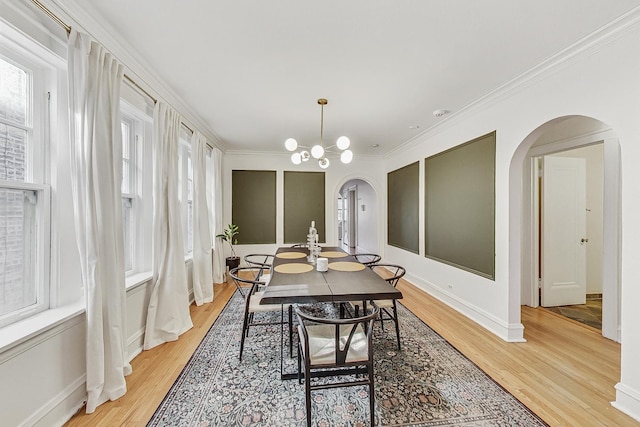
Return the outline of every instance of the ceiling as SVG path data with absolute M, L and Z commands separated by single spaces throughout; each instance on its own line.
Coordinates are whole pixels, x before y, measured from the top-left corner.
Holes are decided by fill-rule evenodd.
M 640 5 L 640 0 L 539 0 L 526 2 L 513 0 L 352 0 L 348 1 L 266 0 L 187 1 L 165 0 L 85 0 L 80 5 L 108 30 L 197 115 L 197 120 L 209 129 L 202 130 L 217 137 L 219 146 L 227 151 L 285 152 L 283 141 L 294 136 L 301 145 L 312 146 L 320 138 L 320 109 L 317 98 L 329 99 L 324 111 L 324 142 L 327 147 L 341 134 L 350 137 L 354 155 L 384 155 L 440 122 Z M 432 111 L 445 108 L 452 113 L 437 119 Z

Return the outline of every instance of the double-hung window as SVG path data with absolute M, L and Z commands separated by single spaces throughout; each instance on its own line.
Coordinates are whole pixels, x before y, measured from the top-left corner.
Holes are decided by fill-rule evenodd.
M 152 205 L 151 207 L 152 182 L 151 145 L 149 136 L 151 132 L 152 117 L 149 116 L 148 107 L 143 99 L 128 87 L 123 84 L 123 97 L 120 104 L 121 110 L 122 156 L 122 177 L 121 181 L 125 272 L 129 276 L 150 272 L 151 266 Z
M 191 139 L 192 133 L 183 126 L 181 129 L 179 141 L 179 148 L 178 181 L 179 185 L 178 194 L 179 197 L 185 257 L 192 253 L 193 241 L 193 173 L 191 149 Z
M 46 127 L 48 116 L 48 95 L 43 88 L 45 72 L 37 63 L 0 44 L 0 327 L 32 315 L 49 307 L 49 260 L 50 188 L 45 184 L 46 152 L 44 140 L 47 134 Z
M 136 214 L 135 209 L 138 203 L 135 199 L 137 191 L 136 183 L 137 179 L 137 148 L 138 136 L 136 132 L 136 122 L 132 117 L 123 113 L 121 122 L 122 136 L 122 179 L 121 186 L 122 196 L 123 218 L 124 251 L 125 261 L 125 270 L 128 274 L 133 271 L 135 266 L 135 248 Z

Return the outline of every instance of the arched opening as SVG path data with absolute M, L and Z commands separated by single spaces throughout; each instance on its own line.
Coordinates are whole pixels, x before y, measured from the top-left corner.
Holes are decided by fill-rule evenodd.
M 378 231 L 379 227 L 378 212 L 379 206 L 376 191 L 370 183 L 362 179 L 350 179 L 340 186 L 337 196 L 337 229 L 338 242 L 341 247 L 351 253 L 379 253 Z
M 545 291 L 551 294 L 552 280 L 545 272 L 551 271 L 552 263 L 580 272 L 581 264 L 568 255 L 565 259 L 562 252 L 554 253 L 553 257 L 548 256 L 550 238 L 544 236 L 551 228 L 548 224 L 545 228 L 545 215 L 552 215 L 540 206 L 553 204 L 550 198 L 545 201 L 541 185 L 543 181 L 542 172 L 544 159 L 551 157 L 580 157 L 590 147 L 599 146 L 602 150 L 601 162 L 602 176 L 600 201 L 590 201 L 596 205 L 586 209 L 585 216 L 592 216 L 600 209 L 601 238 L 590 241 L 586 235 L 576 239 L 574 243 L 579 250 L 587 250 L 587 245 L 591 244 L 591 254 L 598 253 L 596 262 L 591 262 L 591 267 L 599 263 L 601 268 L 590 276 L 600 278 L 602 289 L 602 336 L 618 341 L 620 340 L 619 326 L 620 322 L 619 307 L 620 261 L 619 257 L 620 237 L 620 152 L 617 137 L 608 125 L 593 118 L 581 116 L 567 116 L 552 120 L 540 126 L 525 138 L 516 151 L 511 163 L 510 174 L 510 281 L 511 285 L 510 318 L 519 319 L 520 304 L 536 307 L 541 303 L 540 297 Z M 556 287 L 569 289 L 575 285 L 567 280 Z M 574 229 L 574 224 L 560 224 L 565 229 Z M 554 218 L 546 217 L 549 225 Z

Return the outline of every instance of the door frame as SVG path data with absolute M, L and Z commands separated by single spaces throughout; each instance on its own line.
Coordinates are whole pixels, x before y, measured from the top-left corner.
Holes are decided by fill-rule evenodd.
M 610 129 L 560 141 L 554 143 L 531 147 L 525 157 L 523 172 L 523 226 L 522 269 L 522 304 L 534 307 L 539 307 L 537 268 L 539 260 L 538 235 L 539 231 L 538 223 L 539 203 L 536 199 L 538 180 L 538 171 L 535 159 L 543 156 L 599 143 L 603 143 L 604 176 L 603 213 L 603 310 L 602 335 L 621 343 L 620 318 L 620 246 L 621 242 L 620 233 L 621 216 L 620 197 L 620 149 L 618 140 L 613 131 Z

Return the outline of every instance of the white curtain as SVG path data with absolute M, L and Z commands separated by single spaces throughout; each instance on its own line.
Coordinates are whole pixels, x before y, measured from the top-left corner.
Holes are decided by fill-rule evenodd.
M 174 341 L 183 333 L 193 326 L 189 310 L 189 297 L 178 195 L 178 154 L 181 119 L 178 113 L 163 102 L 157 101 L 154 110 L 153 146 L 153 177 L 154 199 L 153 238 L 153 269 L 152 290 L 149 303 L 143 349 L 147 350 L 165 342 Z
M 218 148 L 213 148 L 213 171 L 214 175 L 213 180 L 213 207 L 214 225 L 213 236 L 223 233 L 222 184 L 222 153 Z M 223 244 L 222 240 L 214 237 L 213 276 L 214 283 L 220 283 L 224 282 L 224 275 L 226 271 L 226 267 Z
M 72 189 L 76 232 L 86 303 L 86 361 L 87 413 L 92 413 L 97 406 L 108 400 L 115 400 L 126 393 L 126 382 L 124 376 L 132 373 L 126 350 L 126 300 L 121 188 L 122 153 L 120 106 L 120 90 L 124 67 L 101 46 L 85 35 L 72 30 L 68 42 L 68 52 Z
M 209 212 L 207 200 L 207 188 L 206 184 L 207 178 L 206 162 L 207 158 L 207 147 L 206 140 L 197 129 L 192 136 L 193 178 L 194 191 L 193 196 L 193 288 L 195 301 L 198 306 L 213 301 L 212 243 L 211 229 L 209 222 Z

